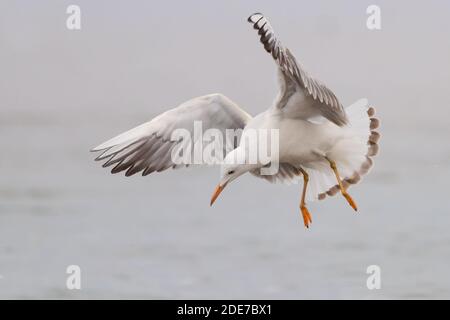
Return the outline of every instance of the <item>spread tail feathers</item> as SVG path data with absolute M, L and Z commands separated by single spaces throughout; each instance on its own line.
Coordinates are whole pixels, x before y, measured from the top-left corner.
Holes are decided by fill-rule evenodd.
M 375 109 L 369 106 L 367 100 L 361 100 L 345 109 L 350 120 L 350 128 L 358 138 L 366 142 L 364 148 L 354 149 L 348 151 L 352 154 L 352 160 L 342 165 L 341 170 L 343 187 L 347 189 L 348 187 L 361 181 L 361 178 L 368 173 L 373 165 L 373 157 L 378 153 L 379 147 L 378 142 L 380 135 L 376 130 L 379 126 L 380 122 L 375 116 Z M 308 200 L 324 199 L 328 196 L 332 196 L 339 192 L 339 187 L 331 170 L 324 172 L 316 170 L 307 170 L 311 181 L 307 195 Z

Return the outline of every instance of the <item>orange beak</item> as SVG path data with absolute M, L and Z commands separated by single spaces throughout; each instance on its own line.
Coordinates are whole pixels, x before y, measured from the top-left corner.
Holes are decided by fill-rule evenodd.
M 212 206 L 215 201 L 223 190 L 225 186 L 222 186 L 218 185 L 215 190 L 211 198 L 210 206 Z

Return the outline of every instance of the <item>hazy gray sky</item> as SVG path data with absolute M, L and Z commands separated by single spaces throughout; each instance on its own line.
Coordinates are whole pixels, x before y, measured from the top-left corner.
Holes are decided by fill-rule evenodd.
M 448 38 L 450 27 L 448 16 L 450 5 L 448 1 L 323 1 L 316 1 L 28 1 L 0 1 L 0 89 L 1 93 L 0 102 L 2 108 L 33 112 L 46 108 L 75 112 L 87 109 L 106 113 L 145 112 L 150 115 L 175 105 L 191 97 L 211 92 L 223 92 L 254 114 L 270 104 L 276 92 L 274 63 L 263 50 L 246 19 L 249 14 L 259 10 L 269 17 L 280 38 L 294 53 L 308 71 L 332 87 L 346 105 L 361 97 L 368 97 L 383 113 L 401 115 L 412 111 L 426 116 L 430 107 L 447 117 L 450 98 L 447 88 L 450 81 L 450 46 Z M 69 31 L 66 27 L 66 6 L 77 3 L 82 9 L 82 31 Z M 366 9 L 369 4 L 377 4 L 381 7 L 382 31 L 369 31 L 366 27 Z
M 1 280 L 0 297 L 35 297 L 279 298 L 450 297 L 448 249 L 450 156 L 449 133 L 450 101 L 450 1 L 329 1 L 124 1 L 98 0 L 0 1 L 0 241 Z M 168 171 L 143 178 L 112 175 L 95 163 L 89 149 L 105 140 L 195 96 L 216 92 L 224 93 L 254 115 L 270 106 L 277 92 L 275 63 L 262 47 L 246 17 L 259 10 L 269 18 L 278 36 L 310 73 L 328 85 L 346 106 L 365 96 L 374 105 L 381 120 L 380 154 L 370 175 L 350 192 L 362 210 L 356 216 L 339 196 L 310 206 L 315 224 L 306 233 L 298 211 L 300 186 L 270 185 L 247 175 L 229 188 L 213 209 L 209 207 L 210 196 L 219 176 L 218 169 Z M 66 266 L 77 263 L 88 277 L 81 292 L 69 292 L 65 287 Z M 383 268 L 383 291 L 366 290 L 366 266 L 377 263 Z M 66 28 L 66 8 L 71 3 L 81 7 L 82 30 L 73 32 Z M 373 3 L 381 7 L 382 30 L 372 32 L 366 28 L 366 8 Z

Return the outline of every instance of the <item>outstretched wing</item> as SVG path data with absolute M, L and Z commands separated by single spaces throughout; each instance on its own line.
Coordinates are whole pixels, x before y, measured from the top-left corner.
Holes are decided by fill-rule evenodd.
M 283 107 L 289 99 L 298 89 L 302 90 L 315 101 L 314 107 L 318 109 L 317 112 L 336 124 L 340 126 L 347 124 L 347 118 L 344 110 L 341 104 L 333 92 L 320 82 L 312 77 L 302 68 L 288 48 L 284 47 L 277 38 L 267 18 L 260 13 L 255 13 L 248 18 L 248 22 L 252 23 L 260 36 L 260 40 L 264 46 L 265 50 L 270 53 L 278 65 L 281 74 L 280 79 L 281 92 L 278 104 L 279 107 Z
M 171 160 L 172 150 L 184 142 L 174 138 L 172 134 L 176 129 L 186 129 L 194 141 L 190 141 L 192 147 L 200 137 L 194 137 L 194 122 L 201 121 L 202 131 L 214 128 L 224 133 L 226 129 L 242 129 L 251 117 L 228 98 L 220 94 L 212 94 L 192 99 L 156 117 L 150 121 L 117 136 L 95 147 L 90 151 L 102 153 L 95 160 L 99 161 L 106 160 L 102 167 L 114 166 L 111 172 L 116 173 L 127 170 L 125 174 L 129 176 L 141 171 L 143 176 L 155 171 L 160 171 L 179 166 Z

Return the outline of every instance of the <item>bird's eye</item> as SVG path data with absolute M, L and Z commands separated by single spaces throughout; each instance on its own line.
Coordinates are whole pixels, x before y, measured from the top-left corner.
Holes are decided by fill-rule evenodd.
M 231 175 L 236 171 L 232 170 L 227 173 L 230 175 Z

